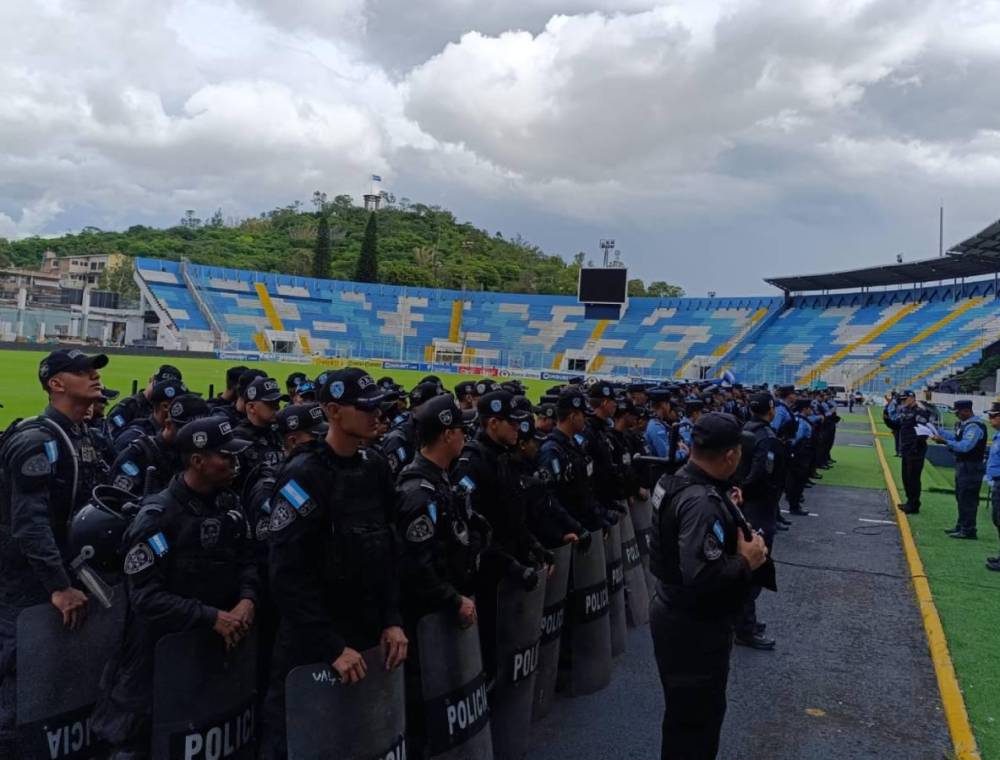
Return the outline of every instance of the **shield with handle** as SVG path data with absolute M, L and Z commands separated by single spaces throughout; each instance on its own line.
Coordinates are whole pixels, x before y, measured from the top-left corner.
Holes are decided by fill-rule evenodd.
M 635 534 L 631 517 L 626 513 L 620 521 L 622 545 L 622 556 L 625 585 L 626 613 L 629 624 L 634 627 L 645 625 L 649 620 L 649 593 L 643 568 L 637 538 Z
M 606 687 L 610 681 L 611 671 L 611 633 L 608 619 L 609 597 L 605 559 L 605 545 L 601 531 L 592 532 L 589 543 L 580 542 L 573 546 L 572 587 L 569 600 L 570 606 L 569 656 L 571 693 L 576 696 L 590 694 Z
M 553 550 L 555 571 L 553 575 L 547 579 L 541 625 L 539 648 L 539 663 L 535 678 L 535 691 L 533 711 L 533 720 L 539 720 L 550 712 L 555 692 L 559 661 L 560 647 L 564 621 L 573 544 L 566 544 Z

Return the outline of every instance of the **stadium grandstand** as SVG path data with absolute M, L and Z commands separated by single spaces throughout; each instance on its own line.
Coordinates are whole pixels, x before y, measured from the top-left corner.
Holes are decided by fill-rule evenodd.
M 143 258 L 136 261 L 136 279 L 147 305 L 160 319 L 158 343 L 162 348 L 213 351 L 230 356 L 274 355 L 295 360 L 316 356 L 382 360 L 401 367 L 466 367 L 485 374 L 507 371 L 556 377 L 564 373 L 650 378 L 704 378 L 729 370 L 745 382 L 825 383 L 876 393 L 894 387 L 929 385 L 978 360 L 982 350 L 1000 338 L 1000 302 L 997 298 L 1000 267 L 1000 226 L 998 222 L 935 259 L 852 271 L 768 279 L 784 295 L 737 298 L 632 298 L 610 319 L 588 319 L 585 306 L 574 297 L 455 291 L 335 281 Z

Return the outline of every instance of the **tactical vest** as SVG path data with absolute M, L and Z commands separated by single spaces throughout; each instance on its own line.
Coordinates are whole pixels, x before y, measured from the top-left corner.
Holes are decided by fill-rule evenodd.
M 969 452 L 961 453 L 956 452 L 955 457 L 957 461 L 982 463 L 984 459 L 985 454 L 988 444 L 988 433 L 985 423 L 981 420 L 975 418 L 971 418 L 956 425 L 956 438 L 961 439 L 969 426 L 977 426 L 983 434 L 978 442 Z

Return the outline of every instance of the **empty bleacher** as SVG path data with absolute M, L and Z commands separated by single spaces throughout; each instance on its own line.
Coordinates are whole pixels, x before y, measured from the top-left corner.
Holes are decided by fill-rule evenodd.
M 992 280 L 973 284 L 811 296 L 728 298 L 632 298 L 619 320 L 588 320 L 575 297 L 439 290 L 355 283 L 188 264 L 183 271 L 178 262 L 138 259 L 137 275 L 171 328 L 192 342 L 211 339 L 213 323 L 221 330 L 219 349 L 295 353 L 552 370 L 650 377 L 700 377 L 731 368 L 742 381 L 809 384 L 819 380 L 873 390 L 932 382 L 976 360 L 980 349 L 1000 337 L 1000 313 Z

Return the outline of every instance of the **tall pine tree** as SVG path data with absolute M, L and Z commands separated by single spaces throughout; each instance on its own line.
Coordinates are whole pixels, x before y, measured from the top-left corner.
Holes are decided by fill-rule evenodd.
M 354 279 L 359 282 L 378 283 L 378 264 L 376 215 L 373 211 L 369 216 L 365 231 Z
M 331 253 L 331 243 L 329 223 L 327 216 L 321 213 L 320 216 L 315 250 L 313 260 L 312 275 L 317 278 L 324 279 L 329 279 L 330 275 Z

